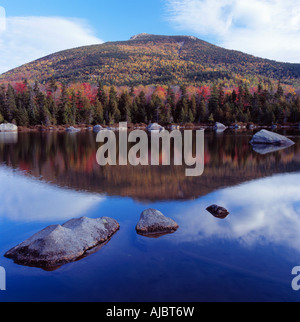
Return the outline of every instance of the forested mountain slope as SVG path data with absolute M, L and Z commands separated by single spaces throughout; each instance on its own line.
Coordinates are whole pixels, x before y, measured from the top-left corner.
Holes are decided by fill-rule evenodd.
M 164 36 L 142 34 L 132 37 L 129 41 L 115 42 L 110 42 L 102 44 L 77 48 L 55 53 L 22 66 L 0 75 L 0 82 L 12 82 L 25 80 L 46 83 L 53 77 L 57 81 L 66 83 L 83 82 L 96 82 L 100 79 L 105 85 L 128 86 L 159 84 L 192 84 L 197 85 L 217 80 L 221 80 L 233 83 L 240 80 L 247 80 L 252 84 L 257 84 L 260 79 L 274 79 L 279 80 L 283 83 L 293 85 L 297 87 L 300 83 L 300 64 L 283 63 L 255 57 L 241 52 L 229 50 L 219 47 L 190 36 Z

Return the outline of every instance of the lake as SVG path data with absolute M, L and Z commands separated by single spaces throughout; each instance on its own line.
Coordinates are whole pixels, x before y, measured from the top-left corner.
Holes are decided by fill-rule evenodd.
M 47 301 L 156 302 L 247 301 L 300 301 L 300 293 L 292 289 L 292 269 L 300 264 L 300 131 L 280 131 L 295 142 L 294 146 L 278 151 L 255 151 L 249 143 L 254 132 L 226 130 L 223 134 L 207 130 L 205 134 L 205 162 L 204 175 L 197 177 L 185 177 L 185 166 L 112 166 L 100 167 L 96 161 L 96 153 L 99 146 L 96 142 L 96 134 L 90 132 L 74 133 L 25 133 L 0 135 L 0 196 L 0 266 L 5 267 L 7 290 L 0 292 L 0 301 L 28 301 L 32 302 Z M 116 219 L 120 224 L 121 228 L 106 245 L 91 255 L 52 271 L 18 265 L 3 256 L 7 251 L 49 225 L 62 224 L 70 219 L 83 216 L 94 218 L 106 216 Z M 150 239 L 139 235 L 134 231 L 142 211 L 149 208 L 158 209 L 165 215 L 174 219 L 180 227 L 176 233 Z M 212 204 L 217 204 L 229 210 L 230 214 L 226 219 L 215 218 L 205 209 Z

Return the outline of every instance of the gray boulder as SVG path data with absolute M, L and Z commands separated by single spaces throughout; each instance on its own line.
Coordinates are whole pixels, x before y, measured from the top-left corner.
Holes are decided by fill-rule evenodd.
M 5 257 L 12 259 L 18 264 L 34 267 L 39 267 L 47 269 L 57 268 L 65 264 L 76 260 L 85 255 L 86 252 L 99 245 L 105 242 L 121 228 L 118 223 L 113 219 L 105 217 L 97 219 L 92 219 L 85 217 L 77 219 L 73 219 L 62 225 L 53 225 L 48 227 L 34 235 L 19 245 L 6 252 Z
M 261 130 L 253 136 L 252 140 L 249 142 L 253 145 L 258 144 L 267 144 L 283 146 L 291 146 L 295 144 L 293 141 L 284 136 L 280 135 L 276 133 L 265 130 Z
M 224 124 L 217 122 L 216 122 L 213 129 L 217 131 L 225 131 L 227 128 Z
M 18 127 L 16 125 L 8 123 L 4 123 L 0 124 L 0 132 L 16 132 L 18 131 Z
M 97 125 L 93 127 L 93 131 L 96 133 L 98 133 L 103 130 L 105 129 L 100 125 Z
M 66 131 L 70 133 L 76 133 L 81 131 L 81 129 L 80 128 L 76 128 L 72 126 L 66 129 Z
M 175 221 L 170 218 L 165 217 L 160 211 L 153 209 L 149 209 L 144 211 L 141 215 L 139 223 L 137 225 L 136 229 L 139 234 L 144 235 L 152 235 L 165 234 L 172 233 L 178 230 L 179 226 L 178 225 Z

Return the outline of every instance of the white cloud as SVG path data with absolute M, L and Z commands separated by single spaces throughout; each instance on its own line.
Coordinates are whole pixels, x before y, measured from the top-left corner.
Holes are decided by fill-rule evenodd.
M 262 243 L 281 245 L 300 251 L 300 202 L 299 187 L 300 173 L 294 173 L 292 174 L 283 174 L 248 182 L 235 187 L 222 189 L 197 200 L 188 207 L 181 209 L 178 215 L 174 215 L 175 220 L 179 223 L 180 229 L 177 234 L 177 238 L 181 241 L 188 241 L 207 240 L 212 238 L 235 241 L 245 246 L 250 247 Z M 211 202 L 223 206 L 230 211 L 230 215 L 224 220 L 217 219 L 204 210 Z
M 177 28 L 181 30 L 190 31 L 201 37 L 213 37 L 219 45 L 229 49 L 240 50 L 258 56 L 271 59 L 300 63 L 300 4 L 299 0 L 202 0 L 166 0 L 169 21 Z
M 83 216 L 89 213 L 90 209 L 98 205 L 105 200 L 105 197 L 93 194 L 74 191 L 56 187 L 30 177 L 24 176 L 17 172 L 5 167 L 1 167 L 0 172 L 0 182 L 2 183 L 0 187 L 1 202 L 0 207 L 0 222 L 5 219 L 18 222 L 33 222 L 31 221 L 46 222 L 60 220 L 66 220 Z
M 94 33 L 84 20 L 56 17 L 7 17 L 5 30 L 0 31 L 0 73 L 1 73 L 47 55 L 58 51 L 77 47 L 87 45 L 102 43 L 102 41 L 94 35 Z

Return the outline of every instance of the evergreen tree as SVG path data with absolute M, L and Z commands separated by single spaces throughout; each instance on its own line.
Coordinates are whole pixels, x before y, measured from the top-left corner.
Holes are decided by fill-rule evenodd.
M 207 118 L 206 105 L 205 100 L 202 98 L 198 106 L 197 111 L 196 117 L 196 121 L 199 122 L 203 123 L 206 122 Z
M 176 107 L 175 98 L 175 94 L 171 87 L 169 86 L 168 85 L 167 96 L 167 103 L 169 107 L 172 118 L 172 122 L 176 117 Z
M 187 119 L 189 111 L 189 106 L 187 97 L 184 94 L 180 100 L 177 105 L 176 109 L 175 118 L 175 122 L 185 122 L 186 118 Z
M 94 107 L 94 124 L 103 124 L 104 122 L 104 111 L 102 103 L 97 98 Z
M 196 97 L 193 95 L 190 101 L 189 114 L 189 116 L 190 122 L 194 122 L 196 120 L 197 112 L 197 108 Z
M 219 107 L 219 93 L 218 89 L 216 85 L 214 85 L 212 89 L 212 90 L 208 105 L 209 113 L 215 115 Z
M 281 87 L 281 83 L 279 79 L 277 90 L 276 97 L 280 99 L 280 98 L 284 96 L 284 91 L 282 85 Z
M 54 100 L 52 96 L 48 96 L 46 99 L 46 108 L 49 112 L 51 119 L 51 124 L 55 125 L 57 124 L 58 114 L 58 108 L 55 101 Z
M 20 106 L 15 112 L 14 115 L 14 119 L 15 119 L 18 126 L 28 126 L 29 124 L 29 118 L 28 113 L 26 109 Z
M 148 123 L 147 110 L 146 112 L 147 107 L 147 103 L 146 96 L 144 91 L 141 91 L 137 98 L 136 97 L 137 109 L 138 107 L 137 114 L 136 113 L 138 123 Z
M 16 99 L 15 92 L 12 86 L 9 83 L 6 95 L 6 103 L 4 109 L 4 117 L 8 122 L 12 122 L 13 118 L 14 119 L 17 108 L 16 103 Z
M 131 99 L 130 94 L 126 91 L 122 93 L 119 102 L 119 108 L 121 116 L 121 121 L 125 121 L 129 123 L 131 122 Z
M 49 126 L 51 123 L 51 116 L 49 111 L 47 108 L 47 102 L 46 97 L 44 93 L 38 90 L 36 98 L 36 103 L 38 111 L 38 124 Z
M 58 118 L 57 123 L 61 125 L 65 125 L 69 123 L 69 108 L 68 103 L 69 105 L 69 100 L 67 90 L 67 88 L 65 84 L 62 84 L 62 89 L 61 94 L 60 101 L 58 105 L 57 118 Z
M 107 120 L 108 122 L 112 124 L 117 123 L 121 120 L 121 115 L 120 111 L 118 107 L 118 99 L 116 90 L 114 86 L 113 85 L 110 89 L 109 97 L 108 110 L 107 108 L 108 116 L 109 116 Z
M 101 103 L 104 109 L 106 107 L 108 99 L 104 90 L 103 85 L 101 81 L 99 81 L 98 84 L 97 94 L 97 98 Z
M 5 87 L 3 84 L 0 88 L 0 114 L 2 115 L 3 119 L 2 123 L 5 119 L 6 105 L 6 96 Z

